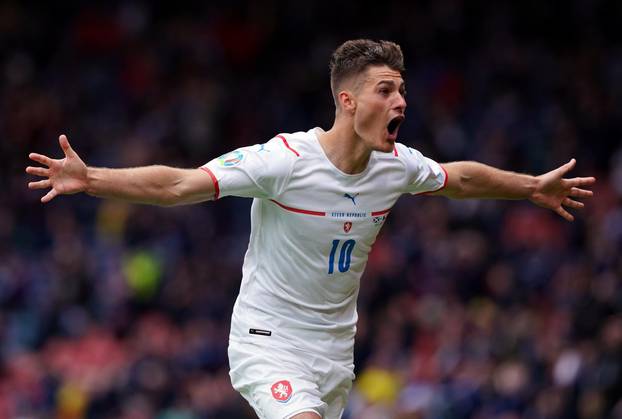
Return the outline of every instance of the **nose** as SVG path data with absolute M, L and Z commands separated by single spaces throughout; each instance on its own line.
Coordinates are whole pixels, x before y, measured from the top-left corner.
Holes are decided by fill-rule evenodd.
M 402 114 L 405 110 L 407 105 L 405 97 L 402 94 L 398 93 L 397 98 L 394 109 L 399 110 Z

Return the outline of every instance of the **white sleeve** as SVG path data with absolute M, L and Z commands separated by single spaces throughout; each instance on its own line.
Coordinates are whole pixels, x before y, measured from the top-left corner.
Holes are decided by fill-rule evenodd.
M 216 188 L 216 199 L 227 196 L 262 198 L 274 198 L 282 191 L 291 173 L 294 161 L 291 156 L 283 152 L 283 147 L 279 147 L 274 138 L 266 143 L 240 148 L 212 160 L 201 167 L 205 171 L 211 176 Z
M 403 192 L 407 193 L 416 194 L 437 191 L 441 189 L 446 185 L 447 179 L 447 174 L 444 168 L 437 162 L 422 155 L 419 151 L 401 144 L 399 148 L 400 156 L 406 167 L 406 184 Z

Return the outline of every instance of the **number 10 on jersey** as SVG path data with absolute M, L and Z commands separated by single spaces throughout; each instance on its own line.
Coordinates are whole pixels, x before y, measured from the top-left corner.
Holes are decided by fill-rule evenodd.
M 347 272 L 350 268 L 351 261 L 351 257 L 355 244 L 355 240 L 345 240 L 340 248 L 341 241 L 336 239 L 337 240 L 333 240 L 328 263 L 328 274 L 333 274 L 334 270 L 335 260 L 336 255 L 339 249 L 339 257 L 337 265 L 339 272 Z

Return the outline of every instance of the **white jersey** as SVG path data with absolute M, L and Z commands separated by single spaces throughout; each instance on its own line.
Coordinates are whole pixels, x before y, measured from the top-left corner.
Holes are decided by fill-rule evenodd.
M 341 172 L 327 158 L 317 138 L 317 128 L 306 132 L 279 135 L 264 144 L 240 148 L 213 160 L 202 167 L 213 179 L 217 192 L 216 199 L 229 195 L 254 198 L 251 211 L 251 230 L 249 246 L 245 256 L 240 293 L 234 306 L 230 336 L 230 342 L 248 342 L 269 347 L 293 348 L 321 354 L 335 360 L 346 361 L 352 359 L 357 318 L 356 305 L 360 279 L 379 230 L 399 196 L 404 193 L 421 193 L 438 190 L 444 186 L 447 176 L 442 166 L 413 149 L 397 142 L 393 153 L 372 152 L 368 165 L 362 173 L 352 175 Z

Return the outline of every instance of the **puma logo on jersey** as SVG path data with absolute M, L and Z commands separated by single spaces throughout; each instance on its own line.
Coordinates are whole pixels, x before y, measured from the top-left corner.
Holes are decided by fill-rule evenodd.
M 351 200 L 352 200 L 353 204 L 356 205 L 355 199 L 359 194 L 360 193 L 356 193 L 352 195 L 351 195 L 347 193 L 344 193 L 343 197 L 347 198 Z

